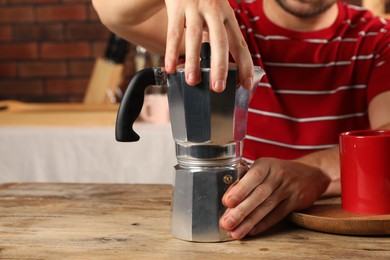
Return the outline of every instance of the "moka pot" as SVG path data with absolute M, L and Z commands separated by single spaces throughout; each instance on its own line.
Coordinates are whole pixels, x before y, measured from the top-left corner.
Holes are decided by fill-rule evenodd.
M 188 85 L 185 80 L 185 69 L 179 69 L 173 74 L 167 74 L 163 68 L 148 68 L 137 73 L 130 82 L 119 108 L 116 123 L 116 140 L 123 142 L 139 141 L 139 137 L 131 127 L 141 111 L 143 103 L 145 88 L 150 85 L 159 85 L 167 88 L 172 132 L 176 147 L 176 154 L 178 163 L 175 167 L 175 177 L 173 195 L 172 220 L 172 233 L 177 238 L 190 241 L 205 242 L 212 242 L 229 240 L 226 231 L 219 227 L 219 220 L 225 210 L 221 201 L 224 193 L 247 169 L 241 162 L 242 158 L 243 142 L 246 132 L 248 105 L 251 94 L 255 89 L 264 74 L 263 70 L 259 67 L 254 67 L 254 75 L 253 86 L 251 90 L 238 86 L 238 75 L 236 66 L 229 68 L 226 83 L 226 89 L 221 93 L 213 92 L 210 88 L 210 46 L 204 42 L 201 53 L 201 73 L 202 81 L 195 86 Z

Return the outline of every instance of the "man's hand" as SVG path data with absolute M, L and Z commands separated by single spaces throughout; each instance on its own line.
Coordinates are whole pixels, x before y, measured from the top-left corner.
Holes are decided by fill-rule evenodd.
M 306 208 L 313 204 L 317 199 L 327 188 L 330 182 L 330 178 L 319 169 L 294 161 L 286 161 L 277 159 L 263 158 L 256 161 L 242 179 L 228 189 L 222 200 L 223 204 L 228 208 L 220 221 L 221 227 L 230 232 L 231 238 L 240 239 L 247 235 L 255 235 L 265 230 L 280 221 L 292 211 Z
M 204 33 L 207 32 L 210 43 L 212 56 L 211 63 L 211 74 L 210 87 L 217 92 L 221 92 L 225 89 L 229 58 L 229 50 L 237 65 L 239 72 L 239 78 L 240 82 L 244 87 L 249 89 L 252 85 L 253 77 L 253 62 L 246 43 L 242 35 L 233 11 L 227 0 L 165 0 L 168 17 L 168 26 L 165 59 L 165 67 L 167 72 L 171 73 L 175 72 L 181 46 L 184 38 L 185 44 L 185 54 L 186 60 L 185 64 L 186 76 L 186 80 L 189 85 L 194 85 L 200 82 L 201 76 L 199 66 L 199 56 L 202 39 L 204 39 Z

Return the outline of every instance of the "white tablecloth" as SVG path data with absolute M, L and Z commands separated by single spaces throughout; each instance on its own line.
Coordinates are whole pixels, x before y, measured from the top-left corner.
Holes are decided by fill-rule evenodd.
M 169 184 L 173 183 L 174 166 L 176 162 L 174 143 L 171 132 L 170 124 L 158 124 L 136 123 L 134 129 L 141 137 L 140 141 L 132 143 L 120 143 L 115 140 L 115 132 L 113 127 L 71 127 L 39 126 L 0 126 L 0 183 L 9 182 L 69 182 L 92 183 L 150 183 Z

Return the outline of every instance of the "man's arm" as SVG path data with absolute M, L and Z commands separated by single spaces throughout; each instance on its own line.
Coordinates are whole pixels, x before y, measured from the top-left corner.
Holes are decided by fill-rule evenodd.
M 153 53 L 164 54 L 165 52 L 167 28 L 167 14 L 164 0 L 118 0 L 114 1 L 100 0 L 92 0 L 93 5 L 98 14 L 100 19 L 105 26 L 112 31 L 123 38 L 135 44 L 141 45 Z
M 267 229 L 279 221 L 293 211 L 303 209 L 311 205 L 321 196 L 340 195 L 340 176 L 339 149 L 335 148 L 313 153 L 292 161 L 264 158 L 258 159 L 240 181 L 230 187 L 223 197 L 223 204 L 229 208 L 222 217 L 220 223 L 223 228 L 229 231 L 232 237 L 237 239 L 243 237 L 247 234 L 254 235 Z M 368 110 L 371 129 L 390 129 L 390 90 L 376 96 L 370 103 Z
M 386 129 L 390 129 L 390 91 L 387 91 L 380 94 L 373 98 L 369 105 L 368 109 L 368 113 L 371 127 L 373 129 L 380 129 L 384 130 Z
M 335 196 L 339 195 L 341 191 L 340 188 L 340 175 L 339 146 L 332 148 L 312 153 L 297 159 L 295 161 L 320 169 L 323 173 L 329 177 L 330 182 L 325 192 L 321 194 L 322 197 Z
M 321 195 L 326 196 L 332 196 L 340 194 L 340 176 L 339 147 L 334 148 L 330 149 L 313 153 L 300 158 L 296 160 L 296 161 L 321 169 L 325 174 L 329 176 L 331 181 L 326 191 Z M 370 103 L 368 108 L 368 112 L 370 123 L 371 129 L 379 129 L 383 130 L 390 129 L 390 91 L 386 91 L 376 96 Z
M 114 1 L 98 0 L 93 0 L 94 7 L 97 11 L 102 22 L 112 31 L 133 43 L 142 45 L 150 51 L 165 55 L 165 68 L 168 73 L 175 72 L 179 56 L 185 53 L 186 59 L 185 66 L 186 80 L 189 85 L 194 85 L 200 82 L 199 54 L 204 33 L 207 32 L 213 55 L 211 63 L 211 73 L 210 87 L 217 92 L 222 92 L 226 85 L 226 78 L 229 65 L 229 52 L 237 64 L 240 83 L 246 88 L 251 88 L 253 80 L 253 62 L 245 40 L 240 29 L 233 10 L 230 5 L 228 0 L 193 0 L 189 1 L 175 0 L 118 0 Z

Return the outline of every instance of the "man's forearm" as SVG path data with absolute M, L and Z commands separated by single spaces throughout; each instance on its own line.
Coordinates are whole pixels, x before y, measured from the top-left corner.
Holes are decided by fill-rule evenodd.
M 377 130 L 390 130 L 390 123 L 386 123 L 388 124 L 385 124 L 377 128 Z
M 296 161 L 315 167 L 319 169 L 331 179 L 331 181 L 326 191 L 321 196 L 335 196 L 340 194 L 340 167 L 339 152 L 339 148 L 337 145 L 336 147 L 312 153 L 297 159 Z
M 133 26 L 137 25 L 143 22 L 155 14 L 163 8 L 165 8 L 165 4 L 164 0 L 118 0 L 114 1 L 100 0 L 92 0 L 93 5 L 103 23 L 110 27 L 111 25 Z
M 331 181 L 327 189 L 323 194 L 323 196 L 332 196 L 339 195 L 341 191 L 340 184 L 340 165 L 339 148 L 337 145 L 336 147 L 329 149 L 312 153 L 295 160 L 297 161 L 311 166 L 316 167 L 323 171 L 326 175 L 330 177 Z M 377 128 L 377 130 L 390 130 L 390 122 Z
M 153 53 L 164 54 L 166 42 L 167 16 L 166 8 L 164 0 L 118 0 L 114 1 L 100 0 L 93 0 L 94 6 L 102 22 L 106 27 L 117 35 L 136 45 L 141 45 Z

